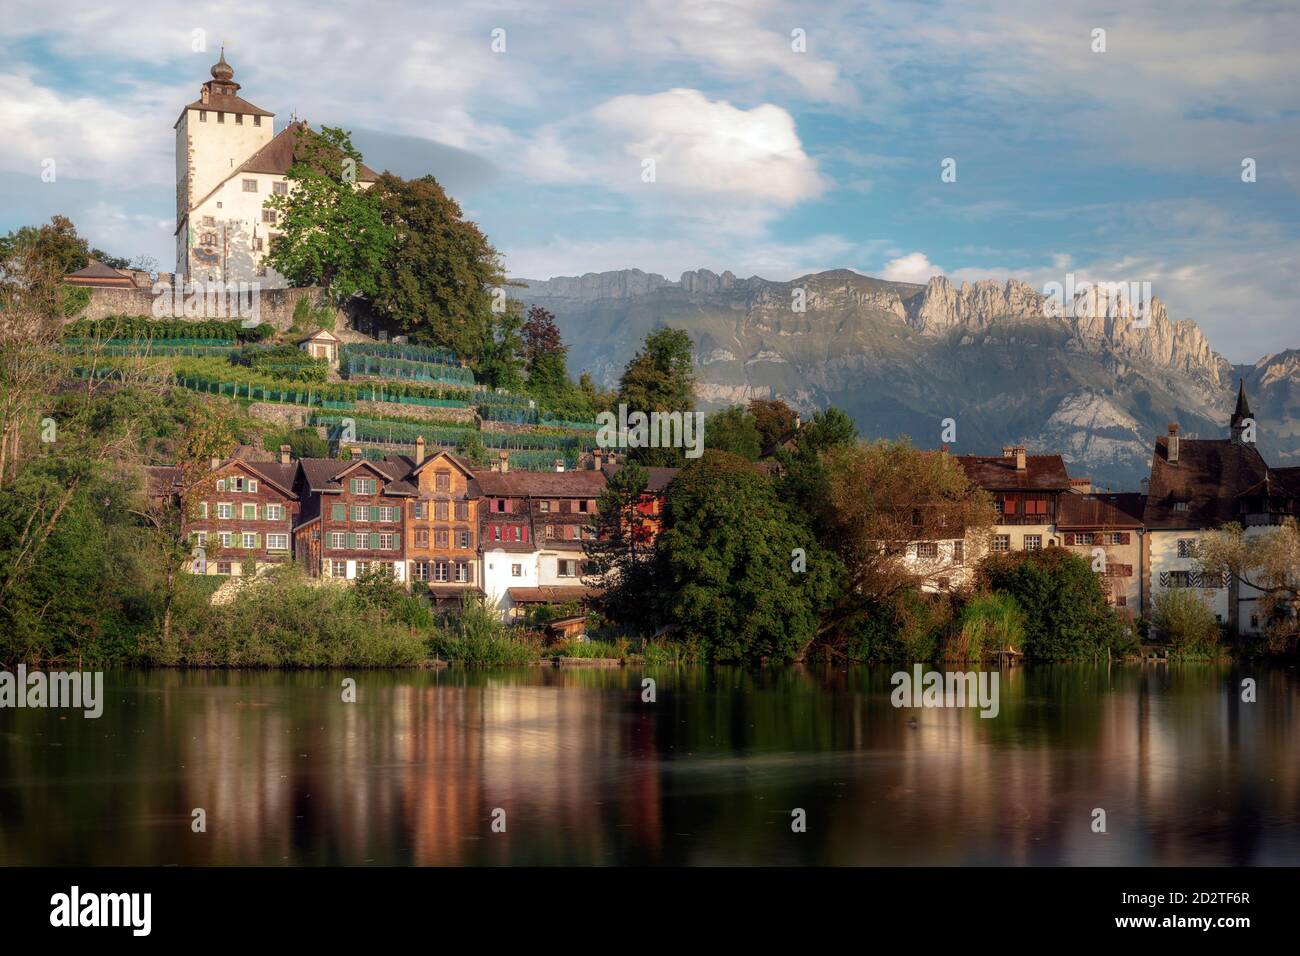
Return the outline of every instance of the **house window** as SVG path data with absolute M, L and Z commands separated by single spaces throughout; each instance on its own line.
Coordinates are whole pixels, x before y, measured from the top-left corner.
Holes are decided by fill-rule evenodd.
M 264 516 L 266 520 L 282 520 L 284 517 L 284 510 L 282 505 L 274 504 L 266 504 L 264 512 Z
M 460 561 L 455 564 L 455 581 L 458 583 L 467 583 L 471 580 L 470 573 L 470 566 L 468 562 Z
M 329 545 L 331 549 L 346 549 L 346 533 L 342 532 L 331 532 L 329 536 Z
M 507 511 L 506 504 L 506 499 L 493 499 L 492 511 L 499 513 L 504 513 Z
M 232 565 L 230 561 L 217 561 L 217 573 L 223 575 L 230 575 L 232 570 Z
M 355 495 L 374 495 L 376 492 L 376 479 L 350 479 L 350 485 L 351 493 Z
M 235 119 L 236 125 L 243 125 L 243 114 L 235 113 Z
M 229 519 L 233 518 L 233 503 L 217 503 L 217 519 Z
M 584 499 L 584 500 L 579 501 L 579 509 L 580 513 L 588 513 L 589 509 L 589 501 Z
M 255 237 L 253 240 L 253 250 L 258 252 L 263 251 L 264 245 L 264 241 L 262 237 Z
M 1186 571 L 1173 571 L 1169 573 L 1168 588 L 1189 588 L 1195 585 L 1192 572 Z
M 332 570 L 332 576 L 338 578 L 347 578 L 347 570 L 346 561 L 336 561 L 338 560 L 332 562 L 331 566 Z
M 1188 511 L 1188 502 L 1184 501 L 1175 502 L 1174 509 L 1177 512 L 1184 512 Z
M 562 559 L 557 562 L 557 577 L 578 577 L 578 561 L 574 559 Z
M 1191 558 L 1195 557 L 1196 551 L 1196 539 L 1177 539 L 1177 556 L 1180 558 Z
M 396 546 L 395 543 L 395 535 L 388 533 L 383 533 L 379 535 L 379 546 L 380 550 L 394 550 Z
M 548 539 L 554 539 L 556 536 L 556 526 L 552 525 L 545 525 L 545 537 Z
M 246 532 L 242 534 L 242 547 L 246 549 L 255 549 L 257 546 L 257 534 Z
M 218 111 L 218 120 L 217 120 L 219 124 L 224 124 L 225 120 L 225 113 L 222 111 Z
M 1032 499 L 1026 502 L 1025 514 L 1029 515 L 1047 515 L 1047 499 Z
M 517 563 L 511 565 L 513 577 L 522 577 L 522 565 Z
M 953 542 L 952 549 L 952 561 L 955 563 L 964 563 L 964 541 L 958 540 Z
M 1093 537 L 1092 533 L 1082 532 L 1074 534 L 1074 543 L 1077 545 L 1091 545 L 1093 542 Z
M 436 531 L 435 538 L 435 545 L 437 548 L 444 549 L 448 547 L 449 535 L 448 531 L 444 529 L 440 529 Z
M 547 500 L 542 500 L 538 502 L 539 508 L 540 513 L 549 513 L 550 509 L 550 502 Z
M 199 118 L 200 122 L 207 122 L 207 111 L 202 109 L 199 113 Z
M 273 195 L 287 195 L 287 183 L 282 181 L 273 182 Z
M 446 583 L 449 578 L 449 562 L 442 560 L 434 562 L 434 581 Z
M 1042 550 L 1042 535 L 1024 535 L 1024 550 L 1029 551 Z
M 499 541 L 502 540 L 501 525 L 492 525 L 493 536 L 493 540 Z
M 995 552 L 1008 552 L 1010 549 L 1010 534 L 995 534 L 992 538 L 990 551 Z
M 426 506 L 424 502 L 414 502 L 412 505 L 412 517 L 416 519 L 424 519 L 426 515 Z
M 444 521 L 448 519 L 448 502 L 444 501 L 437 501 L 434 506 L 435 520 Z
M 468 502 L 462 501 L 458 501 L 455 505 L 455 516 L 457 520 L 468 520 L 469 514 L 469 506 Z
M 437 491 L 447 492 L 450 488 L 450 473 L 445 471 L 438 471 L 435 477 L 435 487 Z
M 919 542 L 917 545 L 917 557 L 920 559 L 934 559 L 938 557 L 938 547 L 937 542 Z
M 221 547 L 226 548 L 230 547 L 232 542 L 232 533 L 228 532 L 219 532 L 217 536 L 218 537 L 218 541 Z
M 920 509 L 913 509 L 911 515 L 911 523 L 913 527 L 920 527 L 922 523 L 922 515 Z
M 205 246 L 215 246 L 217 243 L 217 238 L 214 232 L 204 232 L 200 238 L 200 245 Z
M 253 125 L 256 127 L 260 127 L 261 123 L 261 115 L 254 115 L 253 120 Z
M 352 520 L 356 522 L 368 522 L 370 513 L 369 506 L 361 505 L 354 505 L 352 508 Z
M 400 521 L 399 509 L 394 506 L 381 506 L 379 509 L 379 521 L 393 523 Z
M 242 505 L 242 518 L 246 520 L 257 520 L 258 514 L 258 506 L 254 503 L 246 503 Z
M 413 563 L 413 572 L 415 580 L 424 582 L 428 580 L 428 563 L 423 561 L 418 561 Z
M 1116 598 L 1115 602 L 1117 606 L 1127 606 L 1127 595 L 1123 594 L 1118 594 Z
M 277 211 L 273 209 L 262 209 L 262 222 L 270 224 L 275 224 L 277 221 Z
M 248 193 L 255 193 L 258 191 L 257 186 L 257 181 L 254 179 L 242 179 L 242 191 Z
M 214 217 L 210 216 L 204 216 L 202 219 L 202 225 L 205 227 L 215 227 L 215 221 Z
M 514 528 L 514 540 L 518 542 L 523 540 L 523 530 L 521 525 L 516 525 Z
M 1119 545 L 1124 544 L 1124 534 L 1122 533 L 1116 532 L 1109 535 L 1109 543 L 1113 545 Z
M 427 548 L 429 543 L 429 533 L 427 529 L 417 529 L 415 536 L 415 545 L 419 548 Z
M 457 546 L 462 549 L 466 549 L 470 548 L 470 532 L 466 530 L 461 530 L 457 532 Z
M 355 566 L 357 575 L 360 576 L 366 573 L 369 567 L 369 563 L 365 561 L 357 561 Z
M 199 513 L 199 517 L 206 519 L 208 516 L 208 502 L 204 501 L 199 503 L 198 511 Z
M 196 545 L 203 548 L 206 544 L 207 536 L 207 532 L 196 532 L 193 537 Z
M 284 534 L 267 534 L 267 550 L 288 551 L 288 535 Z

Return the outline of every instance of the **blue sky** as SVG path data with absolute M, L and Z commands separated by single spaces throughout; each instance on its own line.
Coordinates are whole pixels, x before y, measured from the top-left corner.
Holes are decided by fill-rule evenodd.
M 1173 318 L 1197 321 L 1215 349 L 1239 363 L 1300 344 L 1292 276 L 1300 250 L 1299 13 L 1294 3 L 827 3 L 731 2 L 594 3 L 376 2 L 354 7 L 320 2 L 92 3 L 8 1 L 0 33 L 0 230 L 68 214 L 94 244 L 127 258 L 144 253 L 173 269 L 174 123 L 182 105 L 194 100 L 223 39 L 246 98 L 278 115 L 349 128 L 370 165 L 411 176 L 431 171 L 493 238 L 513 275 L 537 278 L 634 267 L 670 276 L 698 267 L 777 279 L 833 267 L 915 282 L 942 273 L 957 281 L 1016 276 L 1037 286 L 1077 278 L 1149 282 Z M 940 181 L 945 158 L 956 160 L 956 182 Z M 1241 181 L 1245 158 L 1256 161 L 1257 181 Z M 47 159 L 56 161 L 54 183 L 40 178 Z M 643 182 L 644 161 L 654 160 L 654 182 Z M 1093 52 L 1097 29 L 1105 31 L 1105 52 Z M 504 31 L 504 50 L 493 50 L 493 31 Z

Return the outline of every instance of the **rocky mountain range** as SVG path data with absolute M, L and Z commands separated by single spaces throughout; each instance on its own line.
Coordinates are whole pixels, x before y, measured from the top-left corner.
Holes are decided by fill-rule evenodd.
M 697 269 L 674 281 L 638 269 L 545 280 L 524 280 L 516 296 L 553 311 L 567 344 L 571 371 L 589 370 L 598 381 L 611 386 L 648 332 L 661 324 L 686 329 L 696 345 L 699 404 L 707 409 L 764 397 L 781 397 L 806 414 L 833 403 L 851 413 L 864 437 L 908 437 L 920 447 L 937 447 L 945 418 L 956 421 L 956 452 L 997 454 L 1005 443 L 1026 443 L 1032 451 L 1060 451 L 1075 475 L 1087 475 L 1106 488 L 1135 489 L 1148 473 L 1153 439 L 1176 420 L 1187 437 L 1224 436 L 1239 377 L 1243 377 L 1258 424 L 1260 450 L 1274 464 L 1300 464 L 1300 349 L 1268 356 L 1251 366 L 1234 366 L 1215 352 L 1195 322 L 1171 319 L 1159 298 L 1138 304 L 1091 289 L 1065 304 L 1018 280 L 954 284 L 942 276 L 920 285 L 879 280 L 846 269 L 823 272 L 783 283 Z

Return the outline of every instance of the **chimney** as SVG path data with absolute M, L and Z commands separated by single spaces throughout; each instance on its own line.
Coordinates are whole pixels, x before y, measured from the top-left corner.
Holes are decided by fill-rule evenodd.
M 499 454 L 499 470 L 503 475 L 509 472 L 509 452 L 503 449 Z
M 593 469 L 599 471 L 602 469 L 603 463 L 603 453 L 602 449 L 598 448 L 592 452 Z
M 1024 472 L 1027 468 L 1026 450 L 1024 445 L 1017 445 L 1012 447 L 1012 452 L 1015 458 L 1017 472 Z
M 1176 423 L 1169 423 L 1168 428 L 1167 451 L 1167 461 L 1172 464 L 1177 464 L 1179 460 L 1179 425 Z
M 564 459 L 554 459 L 555 471 L 561 473 L 565 471 L 565 464 Z
M 291 446 L 287 444 L 281 444 L 279 447 L 279 460 L 282 465 L 286 465 L 290 464 L 291 458 Z
M 216 471 L 220 466 L 221 462 L 221 458 L 217 456 L 212 456 L 210 459 L 210 470 Z
M 360 459 L 362 456 L 361 450 L 359 446 L 352 446 L 349 450 L 351 459 L 356 460 Z
M 421 435 L 417 437 L 415 444 L 415 453 L 414 460 L 417 467 L 424 461 L 426 449 L 426 443 L 424 437 Z

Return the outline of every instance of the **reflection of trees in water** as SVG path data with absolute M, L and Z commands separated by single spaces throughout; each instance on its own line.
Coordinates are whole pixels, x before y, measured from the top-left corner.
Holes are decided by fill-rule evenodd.
M 549 863 L 1280 863 L 1300 858 L 1300 776 L 1294 756 L 1300 694 L 1287 671 L 1193 666 L 1059 666 L 1014 668 L 1002 673 L 999 718 L 981 719 L 976 710 L 895 710 L 889 702 L 891 668 L 532 669 L 510 672 L 123 672 L 107 674 L 104 716 L 97 721 L 51 710 L 0 711 L 0 862 L 12 864 Z M 1258 704 L 1240 702 L 1240 678 L 1258 679 Z M 345 675 L 357 679 L 358 703 L 342 704 L 340 683 Z M 808 832 L 792 834 L 789 812 L 799 806 L 808 812 Z M 1108 810 L 1108 834 L 1089 830 L 1093 806 Z M 191 833 L 190 810 L 207 809 L 208 833 Z M 657 679 L 657 702 L 641 702 L 641 677 Z M 494 807 L 507 810 L 507 834 L 490 832 Z

